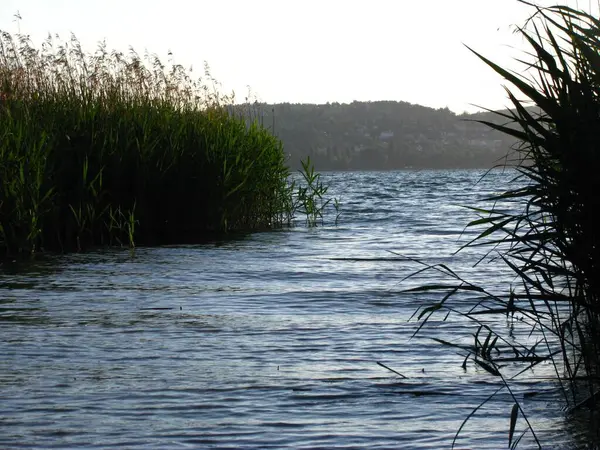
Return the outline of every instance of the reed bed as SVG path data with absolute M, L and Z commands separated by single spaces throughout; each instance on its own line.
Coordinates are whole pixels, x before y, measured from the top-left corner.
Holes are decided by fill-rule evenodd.
M 101 245 L 163 244 L 200 241 L 213 233 L 235 230 L 254 230 L 280 226 L 290 221 L 293 200 L 281 142 L 255 121 L 247 125 L 246 119 L 229 114 L 227 107 L 234 100 L 218 92 L 208 69 L 202 78 L 194 79 L 190 70 L 172 63 L 164 64 L 154 55 L 139 56 L 132 48 L 127 54 L 109 50 L 102 42 L 94 53 L 85 53 L 75 36 L 65 43 L 50 37 L 37 49 L 26 36 L 0 32 L 0 251 L 8 254 L 29 253 L 41 250 L 76 250 Z
M 513 395 L 510 382 L 542 364 L 550 364 L 563 394 L 567 414 L 587 415 L 590 421 L 589 440 L 599 442 L 598 422 L 600 339 L 600 231 L 596 217 L 600 207 L 600 46 L 600 20 L 587 12 L 564 6 L 541 8 L 531 5 L 535 10 L 527 24 L 518 30 L 531 47 L 532 61 L 527 61 L 524 76 L 506 70 L 479 54 L 481 59 L 510 83 L 519 94 L 506 90 L 514 108 L 510 113 L 499 113 L 505 124 L 483 123 L 519 139 L 520 143 L 511 154 L 510 159 L 518 163 L 518 176 L 513 180 L 515 188 L 488 199 L 498 207 L 474 209 L 479 217 L 467 225 L 480 230 L 480 235 L 464 247 L 482 246 L 489 249 L 488 256 L 507 265 L 515 276 L 516 282 L 501 295 L 474 284 L 444 265 L 425 266 L 423 270 L 436 270 L 441 280 L 439 284 L 419 287 L 411 291 L 440 293 L 441 299 L 418 313 L 421 331 L 433 314 L 443 313 L 444 320 L 457 313 L 474 323 L 474 343 L 442 342 L 464 355 L 464 368 L 470 360 L 481 370 L 498 378 L 501 389 L 507 389 L 516 401 L 510 415 L 508 445 L 514 449 L 526 432 L 531 432 L 535 441 L 542 447 L 519 398 Z M 519 328 L 524 341 L 515 338 L 514 329 Z M 519 420 L 525 429 L 517 434 Z

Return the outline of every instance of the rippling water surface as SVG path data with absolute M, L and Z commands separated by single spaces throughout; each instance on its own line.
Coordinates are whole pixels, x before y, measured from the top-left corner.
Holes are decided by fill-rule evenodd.
M 417 323 L 408 320 L 418 307 L 433 302 L 435 297 L 400 292 L 416 283 L 437 281 L 433 272 L 415 281 L 400 281 L 421 266 L 389 252 L 434 263 L 443 262 L 466 273 L 479 256 L 471 252 L 452 254 L 469 236 L 461 235 L 465 224 L 475 216 L 461 205 L 472 205 L 501 188 L 512 175 L 494 172 L 477 184 L 481 171 L 380 172 L 329 173 L 324 176 L 344 206 L 337 227 L 329 216 L 325 227 L 252 234 L 238 239 L 205 245 L 137 249 L 134 257 L 120 250 L 50 257 L 31 263 L 5 264 L 0 273 L 0 448 L 415 448 L 449 448 L 464 418 L 499 386 L 497 380 L 473 368 L 461 369 L 463 357 L 431 340 L 432 336 L 453 341 L 470 333 L 459 321 L 437 322 L 412 339 Z M 513 385 L 539 436 L 551 448 L 572 448 L 556 403 L 557 387 L 550 381 L 534 383 L 526 379 Z M 501 394 L 483 406 L 465 426 L 457 441 L 457 448 L 506 448 L 512 399 Z M 470 279 L 492 288 L 506 288 L 509 277 L 501 266 L 486 264 L 468 272 Z M 378 360 L 406 376 L 406 380 L 378 365 Z M 523 449 L 533 444 L 529 434 L 522 439 Z

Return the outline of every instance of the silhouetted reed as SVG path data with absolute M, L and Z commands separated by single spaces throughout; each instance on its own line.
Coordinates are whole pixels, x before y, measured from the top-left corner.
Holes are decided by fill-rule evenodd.
M 512 270 L 518 282 L 502 296 L 474 284 L 444 265 L 428 266 L 424 269 L 438 271 L 440 283 L 411 290 L 443 293 L 441 300 L 419 312 L 420 329 L 434 313 L 458 314 L 474 323 L 477 328 L 472 346 L 443 341 L 465 355 L 465 366 L 470 359 L 480 368 L 498 378 L 515 400 L 509 427 L 509 447 L 515 447 L 523 435 L 514 435 L 519 417 L 527 418 L 521 403 L 511 390 L 511 380 L 544 362 L 551 363 L 569 412 L 588 410 L 594 424 L 598 398 L 600 349 L 600 229 L 596 216 L 600 208 L 600 50 L 600 21 L 589 13 L 564 6 L 541 8 L 532 5 L 536 12 L 519 31 L 531 48 L 534 59 L 529 63 L 526 77 L 506 70 L 480 55 L 482 60 L 507 80 L 520 92 L 519 97 L 507 90 L 514 109 L 507 113 L 497 113 L 507 122 L 502 125 L 485 122 L 489 126 L 519 139 L 511 158 L 519 163 L 513 189 L 488 199 L 498 205 L 490 209 L 474 209 L 480 216 L 467 227 L 480 228 L 479 236 L 464 247 L 484 246 L 489 248 L 488 256 L 501 260 Z M 522 342 L 513 335 L 513 327 L 518 327 L 529 340 Z M 499 317 L 505 317 L 511 326 L 499 326 Z M 534 431 L 527 420 L 525 431 L 530 430 L 540 446 Z

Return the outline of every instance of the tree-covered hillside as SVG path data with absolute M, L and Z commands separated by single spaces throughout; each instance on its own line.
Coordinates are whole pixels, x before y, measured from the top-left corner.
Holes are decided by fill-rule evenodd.
M 318 170 L 353 170 L 357 169 L 378 170 L 409 168 L 459 168 L 476 167 L 489 168 L 505 155 L 514 142 L 506 136 L 472 120 L 498 120 L 494 114 L 486 113 L 456 115 L 447 108 L 435 109 L 405 102 L 379 101 L 375 102 L 354 102 L 350 104 L 331 103 L 318 105 L 314 104 L 256 104 L 249 108 L 245 106 L 236 106 L 236 113 L 243 112 L 257 118 L 267 127 L 271 128 L 282 141 L 292 167 L 298 167 L 300 159 L 310 156 Z

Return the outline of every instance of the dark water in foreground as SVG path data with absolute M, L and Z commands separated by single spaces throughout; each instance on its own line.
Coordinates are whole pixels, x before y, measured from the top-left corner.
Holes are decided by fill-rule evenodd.
M 442 262 L 464 271 L 478 259 L 473 252 L 452 256 L 465 224 L 475 216 L 458 205 L 473 205 L 511 176 L 495 172 L 476 186 L 481 171 L 426 171 L 420 172 L 326 174 L 334 194 L 340 195 L 344 210 L 338 226 L 255 234 L 241 239 L 210 245 L 138 249 L 132 259 L 126 250 L 54 257 L 26 266 L 4 268 L 0 275 L 0 448 L 400 448 L 429 449 L 449 448 L 462 420 L 499 386 L 497 380 L 470 366 L 466 373 L 461 367 L 463 357 L 429 339 L 433 337 L 452 340 L 468 333 L 460 322 L 438 322 L 413 339 L 416 323 L 408 320 L 418 307 L 436 299 L 430 295 L 401 293 L 411 282 L 400 283 L 403 277 L 419 268 L 414 262 L 394 259 L 389 250 L 433 263 Z M 577 448 L 576 439 L 567 431 L 554 382 L 526 379 L 512 384 L 545 448 Z M 512 399 L 503 393 L 482 407 L 463 429 L 456 448 L 506 448 Z M 470 273 L 470 278 L 492 288 L 504 288 L 509 277 L 503 269 L 487 264 Z M 404 380 L 376 364 L 379 360 L 409 377 Z M 532 448 L 530 434 L 523 437 L 522 448 Z M 432 273 L 419 281 L 437 281 Z M 535 376 L 546 374 L 541 367 Z

